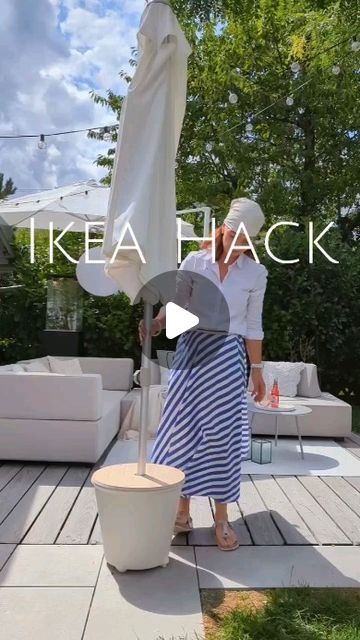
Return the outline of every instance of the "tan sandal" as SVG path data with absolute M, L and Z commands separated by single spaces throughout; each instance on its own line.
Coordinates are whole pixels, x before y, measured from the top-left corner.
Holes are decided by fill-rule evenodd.
M 231 551 L 237 549 L 239 546 L 239 541 L 236 539 L 232 545 L 226 545 L 221 541 L 227 541 L 230 536 L 230 530 L 234 532 L 232 525 L 228 521 L 224 520 L 219 520 L 214 523 L 215 531 L 215 536 L 217 545 L 220 550 L 225 551 Z M 219 535 L 217 530 L 220 525 L 221 529 L 221 535 Z
M 189 514 L 185 518 L 179 512 L 176 517 L 175 525 L 174 528 L 174 532 L 175 534 L 180 533 L 188 533 L 192 531 L 193 529 L 193 523 L 192 519 Z

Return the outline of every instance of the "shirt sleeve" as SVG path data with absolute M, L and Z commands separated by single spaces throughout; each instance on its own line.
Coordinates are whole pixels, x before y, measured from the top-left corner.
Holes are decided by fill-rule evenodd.
M 176 275 L 175 294 L 173 300 L 174 303 L 184 308 L 187 308 L 192 294 L 193 283 L 190 271 L 194 268 L 194 254 L 197 252 L 190 252 L 184 259 L 180 265 Z M 165 311 L 166 307 L 162 306 L 160 311 Z
M 187 308 L 190 301 L 191 296 L 193 287 L 193 280 L 191 272 L 194 268 L 194 258 L 195 252 L 190 252 L 185 258 L 180 265 L 177 273 L 176 282 L 176 292 L 174 302 L 183 308 Z
M 267 282 L 268 271 L 262 264 L 263 268 L 257 278 L 254 287 L 250 292 L 250 293 L 247 305 L 247 314 L 246 318 L 247 328 L 245 339 L 262 340 L 264 336 L 262 325 L 262 319 L 263 303 Z

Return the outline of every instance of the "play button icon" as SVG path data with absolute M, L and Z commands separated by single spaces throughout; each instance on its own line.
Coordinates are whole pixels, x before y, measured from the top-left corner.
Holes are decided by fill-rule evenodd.
M 166 336 L 168 339 L 172 339 L 176 337 L 199 324 L 199 317 L 189 312 L 173 302 L 166 303 Z

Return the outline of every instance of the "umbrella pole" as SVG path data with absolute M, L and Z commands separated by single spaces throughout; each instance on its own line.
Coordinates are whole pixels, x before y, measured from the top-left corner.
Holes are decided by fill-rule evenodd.
M 152 343 L 151 328 L 153 317 L 153 305 L 144 301 L 144 322 L 146 334 L 143 345 L 142 353 L 140 378 L 141 388 L 140 415 L 140 432 L 139 439 L 138 462 L 138 475 L 144 475 L 146 470 L 147 444 L 149 397 L 150 377 L 151 355 L 151 347 Z

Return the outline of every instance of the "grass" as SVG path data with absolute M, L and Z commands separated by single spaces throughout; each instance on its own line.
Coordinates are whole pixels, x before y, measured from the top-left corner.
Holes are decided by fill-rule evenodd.
M 353 406 L 352 409 L 352 430 L 357 433 L 360 433 L 360 406 Z
M 206 640 L 360 640 L 360 589 L 313 589 L 305 587 L 300 588 L 259 591 L 219 591 L 203 590 L 201 594 L 205 626 Z

